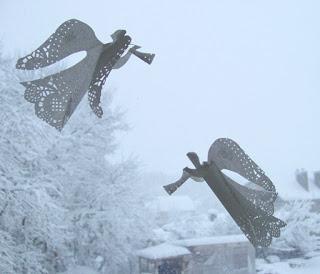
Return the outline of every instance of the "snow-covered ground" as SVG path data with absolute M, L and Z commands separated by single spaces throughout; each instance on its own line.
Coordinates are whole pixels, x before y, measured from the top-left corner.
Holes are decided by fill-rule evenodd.
M 69 270 L 66 272 L 60 274 L 97 274 L 99 273 L 94 270 L 90 268 L 83 266 L 76 266 L 71 270 Z
M 300 273 L 307 274 L 314 274 L 319 273 L 320 267 L 320 253 L 318 255 L 309 259 L 298 258 L 296 259 L 292 259 L 285 261 L 278 262 L 268 263 L 267 264 L 265 260 L 259 259 L 256 260 L 256 268 L 258 274 L 302 274 Z M 98 274 L 97 272 L 89 268 L 82 266 L 77 266 L 72 269 L 61 274 Z
M 320 269 L 320 254 L 318 254 L 318 255 L 309 259 L 305 259 L 301 258 L 288 260 L 287 261 L 275 262 L 269 264 L 264 261 L 265 260 L 259 260 L 261 259 L 256 260 L 256 265 L 257 273 L 260 274 L 302 274 L 300 273 L 307 274 L 314 274 L 319 273 Z

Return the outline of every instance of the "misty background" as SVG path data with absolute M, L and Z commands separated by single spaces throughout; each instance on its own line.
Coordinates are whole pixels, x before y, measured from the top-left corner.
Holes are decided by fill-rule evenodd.
M 296 267 L 313 265 L 318 270 L 320 262 L 320 171 L 318 156 L 320 151 L 318 126 L 320 90 L 319 70 L 320 62 L 319 13 L 320 3 L 316 1 L 167 1 L 52 1 L 0 0 L 0 139 L 0 273 L 80 274 L 78 267 L 91 267 L 84 273 L 125 274 L 136 274 L 138 270 L 137 250 L 185 239 L 242 234 L 227 212 L 205 183 L 188 182 L 170 197 L 161 187 L 178 179 L 185 166 L 193 167 L 185 153 L 192 151 L 197 152 L 202 162 L 206 160 L 208 149 L 215 139 L 225 137 L 235 140 L 254 161 L 262 168 L 275 184 L 279 197 L 275 205 L 276 215 L 287 223 L 286 228 L 281 230 L 281 237 L 274 240 L 270 248 L 250 259 L 261 273 L 294 273 Z M 83 52 L 41 71 L 23 72 L 15 69 L 15 61 L 36 49 L 65 21 L 74 18 L 89 24 L 103 43 L 111 42 L 110 36 L 116 29 L 126 29 L 134 44 L 142 46 L 141 51 L 157 54 L 151 66 L 133 57 L 122 69 L 112 71 L 102 91 L 103 118 L 98 120 L 89 108 L 86 97 L 81 103 L 61 133 L 36 117 L 33 105 L 26 102 L 23 96 L 24 89 L 18 82 L 28 79 L 37 79 L 57 72 L 77 62 L 85 56 Z M 303 171 L 295 178 L 295 170 L 303 167 L 307 172 Z M 247 183 L 244 179 L 237 175 L 236 182 Z
M 101 42 L 110 42 L 110 33 L 120 28 L 126 29 L 135 43 L 142 46 L 141 50 L 156 53 L 154 63 L 149 67 L 133 58 L 122 70 L 112 72 L 105 86 L 116 89 L 113 105 L 126 111 L 126 119 L 132 130 L 118 136 L 121 151 L 113 157 L 124 158 L 132 154 L 138 156 L 143 170 L 166 172 L 174 177 L 180 176 L 181 169 L 190 164 L 185 154 L 190 151 L 195 151 L 205 160 L 209 146 L 217 137 L 228 137 L 234 139 L 266 172 L 277 185 L 289 184 L 293 179 L 294 169 L 302 167 L 312 171 L 320 168 L 318 163 L 320 131 L 317 126 L 320 110 L 318 106 L 320 82 L 318 75 L 320 62 L 319 15 L 320 2 L 316 1 L 131 1 L 18 1 L 0 0 L 0 33 L 4 53 L 22 55 L 35 49 L 66 19 L 77 18 L 92 26 Z M 82 118 L 75 114 L 67 126 L 72 128 L 72 121 Z M 105 99 L 106 87 L 103 92 L 102 106 Z

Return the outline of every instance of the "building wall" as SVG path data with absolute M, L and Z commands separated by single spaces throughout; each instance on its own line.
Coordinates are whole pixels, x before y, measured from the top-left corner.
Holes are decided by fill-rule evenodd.
M 255 250 L 249 242 L 237 242 L 235 243 L 227 243 L 193 246 L 185 246 L 191 253 L 191 255 L 167 258 L 168 259 L 156 259 L 152 260 L 148 259 L 140 259 L 140 273 L 158 274 L 159 266 L 166 263 L 170 265 L 174 262 L 182 270 L 181 274 L 255 274 Z
M 237 243 L 233 244 L 223 244 L 219 245 L 203 246 L 191 247 L 189 248 L 193 255 L 189 265 L 188 270 L 184 273 L 189 274 L 215 274 L 213 273 L 222 274 L 251 274 L 255 273 L 255 253 L 254 249 L 250 244 L 246 243 Z

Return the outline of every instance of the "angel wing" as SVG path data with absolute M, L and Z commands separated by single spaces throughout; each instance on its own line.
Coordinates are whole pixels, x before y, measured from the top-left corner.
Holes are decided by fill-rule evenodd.
M 208 163 L 214 161 L 220 170 L 225 169 L 236 172 L 251 182 L 256 184 L 268 191 L 276 192 L 275 187 L 272 182 L 265 174 L 263 170 L 247 155 L 237 143 L 230 139 L 226 138 L 219 138 L 212 144 L 209 150 L 208 155 Z
M 267 191 L 254 190 L 240 185 L 224 174 L 229 192 L 232 193 L 234 202 L 229 201 L 229 204 L 232 203 L 236 204 L 236 207 L 232 206 L 226 206 L 226 208 L 235 221 L 246 236 L 254 246 L 259 246 L 266 247 L 270 245 L 273 237 L 280 237 L 280 229 L 286 225 L 283 221 L 273 216 L 274 211 L 274 207 L 273 203 L 276 198 L 276 193 Z
M 201 177 L 197 176 L 194 176 L 189 172 L 192 171 L 196 172 L 196 170 L 185 168 L 182 173 L 181 177 L 176 182 L 163 186 L 163 187 L 169 195 L 171 195 L 190 178 L 195 181 L 198 182 L 202 182 L 205 180 Z
M 220 193 L 220 198 L 228 211 L 243 232 L 254 246 L 269 246 L 273 237 L 280 237 L 280 228 L 286 225 L 283 221 L 273 216 L 274 210 L 274 202 L 277 196 L 276 190 L 271 180 L 267 177 L 263 171 L 240 147 L 240 146 L 231 139 L 223 138 L 216 140 L 209 149 L 208 158 L 208 164 L 214 163 L 220 171 L 226 169 L 236 172 L 252 182 L 260 186 L 261 190 L 252 189 L 237 183 L 226 175 L 221 173 L 225 180 L 222 187 L 224 193 Z M 227 201 L 225 197 L 228 197 Z
M 35 104 L 35 112 L 38 117 L 57 129 L 62 131 L 62 129 L 73 113 L 88 89 L 94 71 L 102 49 L 89 50 L 87 57 L 74 66 L 55 74 L 46 77 L 42 79 L 20 83 L 26 88 L 25 93 L 25 99 L 30 102 Z
M 101 90 L 111 70 L 130 43 L 131 39 L 129 36 L 125 36 L 125 31 L 120 31 L 119 39 L 117 39 L 112 43 L 103 45 L 96 37 L 92 29 L 86 24 L 74 19 L 72 19 L 62 24 L 53 35 L 35 51 L 23 58 L 19 59 L 16 66 L 20 69 L 34 69 L 47 66 L 56 62 L 75 52 L 83 50 L 87 50 L 87 56 L 77 64 L 72 67 L 60 72 L 38 80 L 20 83 L 26 88 L 25 95 L 25 99 L 30 102 L 35 104 L 35 112 L 38 117 L 57 129 L 61 130 L 71 116 L 86 92 L 89 91 L 89 103 L 94 112 L 98 117 L 102 117 L 103 112 L 100 104 Z
M 102 46 L 102 44 L 96 37 L 94 32 L 91 27 L 84 23 L 76 19 L 72 19 L 65 22 L 61 25 L 57 29 L 40 47 L 31 53 L 17 61 L 16 68 L 19 69 L 32 70 L 44 67 L 52 64 L 74 53 L 81 51 L 90 49 L 97 46 Z

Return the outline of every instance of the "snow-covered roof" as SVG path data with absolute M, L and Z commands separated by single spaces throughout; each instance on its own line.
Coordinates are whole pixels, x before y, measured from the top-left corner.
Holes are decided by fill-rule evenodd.
M 286 201 L 295 200 L 305 200 L 320 199 L 320 188 L 315 185 L 313 181 L 314 180 L 309 179 L 308 185 L 309 189 L 309 191 L 305 190 L 297 181 L 293 180 L 289 183 L 285 182 L 281 183 L 275 183 L 276 190 L 278 193 L 278 197 Z M 260 189 L 261 191 L 261 188 L 255 184 L 250 182 L 249 181 L 246 185 L 246 186 L 254 189 Z
M 176 196 L 160 196 L 151 202 L 147 203 L 147 206 L 151 209 L 157 212 L 164 212 L 183 211 L 193 211 L 195 210 L 195 206 L 193 201 L 187 196 L 180 196 L 174 195 Z
M 188 247 L 197 246 L 210 245 L 221 244 L 234 243 L 245 242 L 249 242 L 247 238 L 242 234 L 239 234 L 235 235 L 231 235 L 221 236 L 209 237 L 201 238 L 187 239 L 175 241 L 174 244 L 181 246 Z
M 161 259 L 173 257 L 182 256 L 191 254 L 189 250 L 187 248 L 180 246 L 164 243 L 159 245 L 147 248 L 137 251 L 136 255 L 149 259 L 153 259 L 153 260 L 157 259 Z
M 210 237 L 189 239 L 175 241 L 170 244 L 169 243 L 165 243 L 155 246 L 150 247 L 137 251 L 136 254 L 141 257 L 154 260 L 174 257 L 181 256 L 189 255 L 192 253 L 186 248 L 194 246 L 200 246 L 209 245 L 239 243 L 250 243 L 245 236 L 241 234 L 237 235 L 231 235 Z
M 320 188 L 315 185 L 313 181 L 309 179 L 309 185 L 308 183 L 309 191 L 306 191 L 299 183 L 294 180 L 290 183 L 284 183 L 280 184 L 280 183 L 275 185 L 279 197 L 284 200 L 303 200 L 320 199 Z

